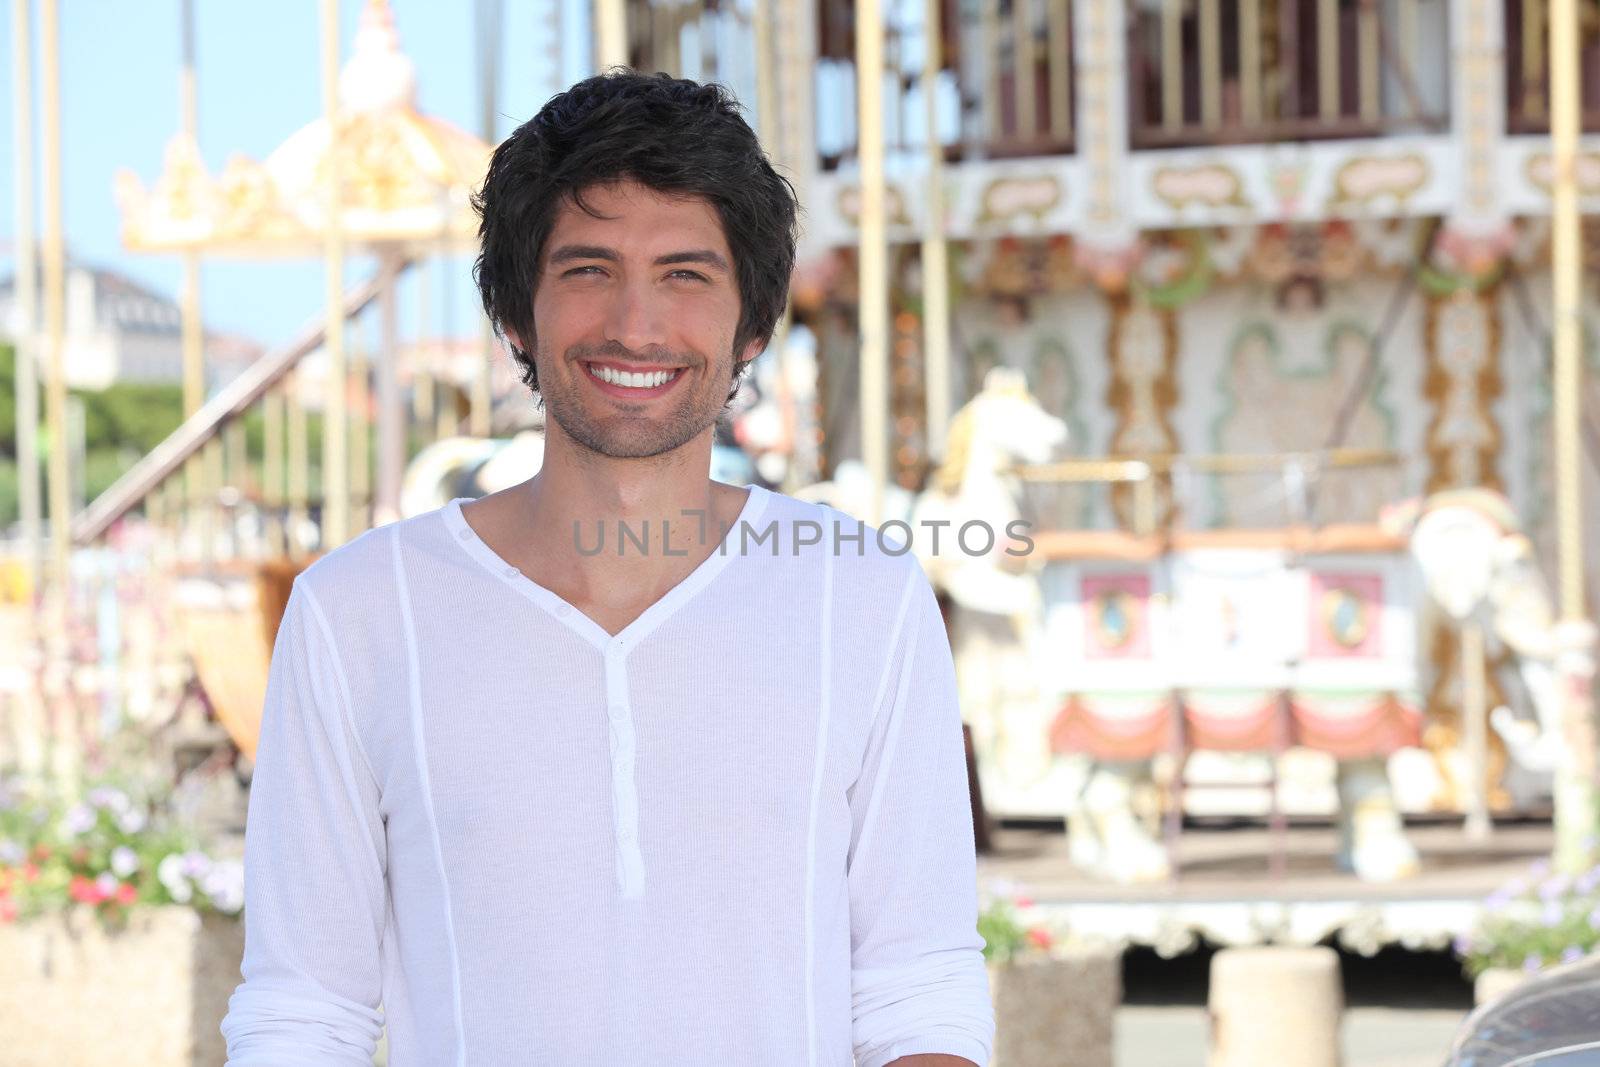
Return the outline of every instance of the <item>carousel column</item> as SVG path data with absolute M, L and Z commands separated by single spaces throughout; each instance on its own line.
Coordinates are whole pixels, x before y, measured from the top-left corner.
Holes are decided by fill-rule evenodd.
M 380 292 L 381 341 L 377 370 L 377 488 L 373 520 L 376 527 L 398 520 L 402 471 L 405 461 L 406 444 L 404 440 L 405 407 L 399 384 L 398 367 L 398 320 L 396 290 L 400 268 L 397 253 L 385 254 Z
M 308 518 L 309 475 L 308 422 L 302 390 L 303 379 L 297 367 L 285 380 L 285 393 L 287 400 L 288 446 L 287 450 L 288 468 L 288 530 L 286 540 L 286 553 L 292 559 L 302 558 L 305 551 L 304 531 Z
M 371 409 L 370 346 L 361 342 L 354 348 L 350 371 L 350 394 L 353 398 L 350 415 L 351 497 L 354 509 L 354 530 L 363 531 L 372 527 L 370 435 L 369 414 Z
M 753 34 L 756 49 L 757 107 L 759 135 L 770 162 L 781 170 L 788 170 L 782 152 L 779 111 L 777 57 L 774 47 L 774 7 L 776 0 L 755 0 L 753 14 Z M 792 302 L 787 298 L 767 346 L 777 364 L 777 379 L 781 382 L 788 382 L 786 348 L 792 314 Z M 792 471 L 792 463 L 787 467 Z
M 924 362 L 926 449 L 929 456 L 944 456 L 951 410 L 950 353 L 949 267 L 944 194 L 944 153 L 938 122 L 939 77 L 943 64 L 942 0 L 924 0 L 924 62 L 921 81 L 925 120 L 927 171 L 921 252 L 922 328 Z
M 262 494 L 263 510 L 266 517 L 263 527 L 266 555 L 287 554 L 286 525 L 283 509 L 285 501 L 284 484 L 285 461 L 284 454 L 285 388 L 281 381 L 263 400 L 263 429 Z
M 60 129 L 59 25 L 57 0 L 43 0 L 40 24 L 43 199 L 43 232 L 42 255 L 44 330 L 47 359 L 46 415 L 49 432 L 48 484 L 51 557 L 45 675 L 47 682 L 45 700 L 56 699 L 58 715 L 51 715 L 46 757 L 50 770 L 68 780 L 75 774 L 75 752 L 61 744 L 60 713 L 67 690 L 65 677 L 70 668 L 70 482 L 64 340 L 65 255 L 62 216 L 62 159 Z
M 614 66 L 627 65 L 627 26 L 624 0 L 595 0 L 594 13 L 594 35 L 595 59 L 597 70 L 603 72 Z
M 30 0 L 13 0 L 12 28 L 14 171 L 16 222 L 15 271 L 15 302 L 20 320 L 14 350 L 16 413 L 15 418 L 15 444 L 18 461 L 18 499 L 29 595 L 36 596 L 44 576 L 41 530 L 41 481 L 37 451 L 38 407 L 38 252 L 35 234 L 33 123 Z
M 348 538 L 348 429 L 346 417 L 347 368 L 343 342 L 344 324 L 343 278 L 344 244 L 341 229 L 342 187 L 339 138 L 341 116 L 338 96 L 339 56 L 339 6 L 336 0 L 322 0 L 322 71 L 325 117 L 330 141 L 325 193 L 324 244 L 327 313 L 324 349 L 326 356 L 323 449 L 320 466 L 322 508 L 320 546 L 325 552 L 343 544 Z
M 855 54 L 858 115 L 858 158 L 861 189 L 858 246 L 859 276 L 859 335 L 858 358 L 862 458 L 872 485 L 862 520 L 873 526 L 883 522 L 883 493 L 888 477 L 888 446 L 886 430 L 889 303 L 888 250 L 886 220 L 885 149 L 883 127 L 883 14 L 876 0 L 856 0 L 856 50 Z
M 497 145 L 498 95 L 501 66 L 501 30 L 503 19 L 503 0 L 479 0 L 477 8 L 478 44 L 482 81 L 480 133 L 485 143 L 491 146 Z M 474 370 L 471 392 L 469 434 L 474 437 L 485 438 L 491 436 L 493 407 L 492 379 L 496 341 L 493 325 L 480 310 L 479 315 L 481 353 Z
M 200 286 L 200 261 L 197 251 L 184 252 L 180 302 L 180 324 L 183 377 L 183 408 L 185 419 L 192 417 L 205 402 L 206 392 Z M 185 477 L 203 559 L 210 560 L 214 552 L 218 512 L 217 494 L 223 483 L 223 459 L 220 444 L 214 437 L 187 461 Z M 184 0 L 181 11 L 182 63 L 180 74 L 180 136 L 185 138 L 198 159 L 197 138 L 197 95 L 194 46 L 195 42 L 193 0 Z
M 1580 437 L 1582 374 L 1582 256 L 1576 166 L 1581 121 L 1578 68 L 1579 30 L 1576 0 L 1552 0 L 1550 7 L 1551 125 L 1553 167 L 1554 381 L 1554 423 L 1559 563 L 1559 601 L 1563 648 L 1556 666 L 1562 678 L 1564 744 L 1555 782 L 1556 864 L 1572 874 L 1591 866 L 1596 850 L 1592 844 L 1600 815 L 1596 777 L 1596 729 L 1594 720 L 1595 630 L 1585 615 Z

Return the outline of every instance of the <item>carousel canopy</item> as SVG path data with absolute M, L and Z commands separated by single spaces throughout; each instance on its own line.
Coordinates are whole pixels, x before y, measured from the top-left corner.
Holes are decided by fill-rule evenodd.
M 445 247 L 471 247 L 478 225 L 468 199 L 486 175 L 491 146 L 448 122 L 420 113 L 416 107 L 415 64 L 403 53 L 387 0 L 372 0 L 365 9 L 338 87 L 340 107 L 336 137 L 323 117 L 297 130 L 262 163 L 237 154 L 217 176 L 208 173 L 193 138 L 180 133 L 167 144 L 163 172 L 148 191 L 138 177 L 124 168 L 115 176 L 124 245 L 131 250 L 157 252 L 189 251 L 253 257 L 314 255 L 320 251 L 329 216 L 327 170 L 336 164 L 340 178 L 336 220 L 346 239 L 354 244 L 408 246 L 414 252 Z

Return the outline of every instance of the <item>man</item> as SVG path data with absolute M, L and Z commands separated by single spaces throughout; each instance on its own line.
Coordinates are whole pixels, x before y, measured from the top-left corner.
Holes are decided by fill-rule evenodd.
M 475 272 L 486 308 L 547 412 L 543 468 L 520 486 L 373 530 L 320 560 L 297 579 L 275 646 L 248 818 L 244 975 L 223 1025 L 232 1066 L 369 1064 L 383 1024 L 395 1067 L 450 1065 L 984 1065 L 994 1030 L 976 920 L 975 854 L 952 662 L 934 596 L 912 556 L 838 513 L 753 486 L 725 486 L 707 478 L 715 420 L 781 314 L 794 256 L 795 201 L 720 88 L 625 72 L 586 80 L 558 96 L 496 151 L 480 198 L 482 253 Z

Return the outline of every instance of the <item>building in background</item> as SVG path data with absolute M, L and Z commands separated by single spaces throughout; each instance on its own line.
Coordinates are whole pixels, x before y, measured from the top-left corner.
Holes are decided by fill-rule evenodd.
M 176 301 L 124 275 L 77 261 L 68 261 L 65 291 L 65 375 L 68 388 L 98 390 L 115 383 L 162 383 L 181 385 L 183 372 L 179 309 Z M 208 395 L 227 383 L 263 353 L 262 345 L 236 335 L 208 331 L 204 337 Z M 0 340 L 13 341 L 20 326 L 14 295 L 14 276 L 0 281 Z

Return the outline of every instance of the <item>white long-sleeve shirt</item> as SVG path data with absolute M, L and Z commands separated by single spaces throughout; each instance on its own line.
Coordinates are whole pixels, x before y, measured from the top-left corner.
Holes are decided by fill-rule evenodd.
M 941 1052 L 987 1064 L 994 1030 L 977 917 L 975 854 L 953 664 L 935 598 L 918 564 L 841 513 L 751 486 L 740 520 L 691 574 L 615 636 L 506 562 L 475 534 L 456 499 L 442 509 L 366 532 L 298 576 L 276 639 L 248 812 L 244 975 L 222 1025 L 232 1067 L 367 1066 L 386 1024 L 391 1067 L 526 1065 L 856 1065 L 879 1067 L 907 1054 Z

